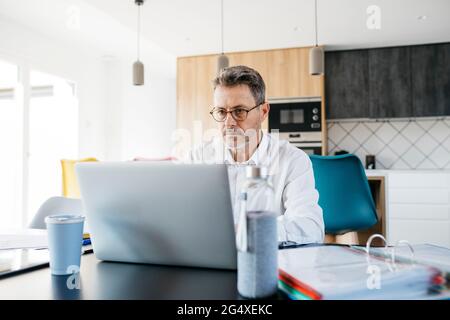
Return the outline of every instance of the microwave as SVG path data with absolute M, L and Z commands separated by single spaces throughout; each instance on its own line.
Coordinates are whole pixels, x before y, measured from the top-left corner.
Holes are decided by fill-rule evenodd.
M 307 98 L 270 99 L 269 98 L 270 110 L 268 122 L 269 124 L 269 132 L 276 130 L 278 131 L 280 139 L 289 141 L 290 143 L 306 152 L 308 154 L 322 154 L 322 122 L 321 101 L 321 97 L 311 97 Z
M 322 116 L 321 111 L 321 97 L 312 97 L 310 98 L 273 99 L 269 100 L 270 108 L 271 106 L 269 117 L 269 130 L 277 129 L 281 132 L 322 132 L 321 121 Z

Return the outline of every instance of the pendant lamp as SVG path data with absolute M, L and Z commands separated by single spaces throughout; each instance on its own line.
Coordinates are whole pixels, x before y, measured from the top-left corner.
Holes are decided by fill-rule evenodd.
M 221 0 L 221 53 L 218 58 L 217 63 L 217 72 L 219 75 L 221 71 L 229 66 L 229 59 L 224 53 L 224 35 L 223 37 L 224 31 L 224 5 L 223 0 Z
M 142 4 L 143 6 L 144 0 L 135 0 L 135 3 L 138 7 L 137 31 L 137 59 L 138 60 L 133 63 L 133 84 L 136 86 L 144 85 L 144 65 L 140 60 L 140 33 L 141 25 L 140 27 L 141 19 L 141 11 L 140 13 Z
M 317 18 L 317 0 L 315 0 L 315 45 L 314 47 L 310 49 L 309 56 L 309 66 L 310 74 L 313 75 L 323 75 L 324 73 L 324 52 L 323 47 L 319 47 L 318 45 L 318 41 Z

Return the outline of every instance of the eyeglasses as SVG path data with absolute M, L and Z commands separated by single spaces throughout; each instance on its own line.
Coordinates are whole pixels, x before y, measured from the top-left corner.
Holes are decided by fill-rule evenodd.
M 262 104 L 259 104 L 249 109 L 242 108 L 240 107 L 232 109 L 234 110 L 228 111 L 224 108 L 218 108 L 214 107 L 210 112 L 211 115 L 215 121 L 220 122 L 224 122 L 226 119 L 228 115 L 230 112 L 234 120 L 238 121 L 242 121 L 246 120 L 247 117 L 249 112 L 256 108 L 260 106 Z

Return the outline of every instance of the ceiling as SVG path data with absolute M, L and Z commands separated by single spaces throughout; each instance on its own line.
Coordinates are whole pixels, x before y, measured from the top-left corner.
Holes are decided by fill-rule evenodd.
M 318 32 L 319 44 L 324 44 L 327 50 L 334 50 L 443 42 L 450 42 L 450 0 L 318 0 Z M 137 9 L 132 0 L 0 0 L 0 17 L 23 24 L 48 36 L 87 48 L 94 48 L 104 55 L 115 55 L 125 51 L 134 52 L 136 43 L 135 38 Z M 225 52 L 308 46 L 314 44 L 314 0 L 224 0 L 224 48 Z M 156 50 L 163 50 L 178 56 L 183 56 L 216 53 L 221 51 L 220 30 L 220 0 L 146 0 L 142 10 L 144 44 Z M 370 5 L 377 5 L 380 9 L 380 29 L 370 31 L 366 24 L 369 15 L 366 11 Z M 75 11 L 79 11 L 79 28 L 71 28 L 66 21 Z

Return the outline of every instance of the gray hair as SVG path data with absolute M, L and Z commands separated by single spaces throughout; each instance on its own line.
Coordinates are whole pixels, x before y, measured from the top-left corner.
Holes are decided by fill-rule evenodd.
M 249 88 L 257 104 L 261 104 L 265 102 L 265 85 L 264 81 L 258 71 L 246 66 L 238 65 L 239 66 L 234 66 L 223 69 L 217 77 L 213 81 L 214 89 L 219 86 L 231 87 L 241 85 L 248 85 Z

